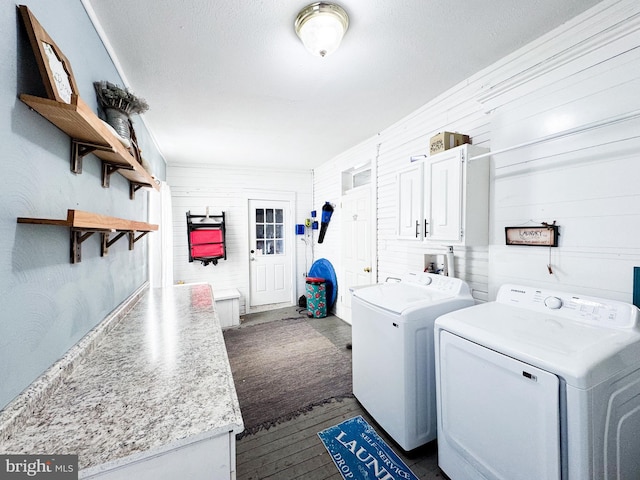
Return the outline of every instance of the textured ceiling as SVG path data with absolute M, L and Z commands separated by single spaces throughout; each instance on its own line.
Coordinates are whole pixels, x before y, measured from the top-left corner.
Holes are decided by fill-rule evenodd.
M 168 163 L 206 163 L 224 165 L 270 166 L 280 168 L 312 168 L 377 133 L 466 78 L 598 3 L 600 0 L 471 0 L 459 1 L 425 0 L 344 0 L 340 2 L 350 16 L 350 25 L 339 51 L 326 58 L 313 57 L 304 49 L 293 29 L 295 15 L 311 1 L 291 0 L 82 0 L 104 32 L 130 88 L 151 105 L 144 117 Z

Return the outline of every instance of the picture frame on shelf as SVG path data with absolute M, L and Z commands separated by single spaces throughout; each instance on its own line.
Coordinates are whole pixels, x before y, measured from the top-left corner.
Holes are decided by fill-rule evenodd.
M 24 22 L 27 32 L 46 91 L 49 98 L 56 101 L 71 104 L 73 96 L 78 96 L 78 90 L 71 66 L 69 61 L 26 5 L 19 5 L 18 7 Z

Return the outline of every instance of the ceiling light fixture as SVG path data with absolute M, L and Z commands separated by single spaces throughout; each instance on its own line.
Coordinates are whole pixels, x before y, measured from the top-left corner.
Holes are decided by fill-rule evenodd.
M 324 57 L 335 51 L 338 47 L 349 25 L 349 19 L 347 14 L 343 8 L 336 4 L 320 2 L 316 2 L 302 9 L 297 16 L 295 22 L 295 31 L 309 52 L 314 55 Z

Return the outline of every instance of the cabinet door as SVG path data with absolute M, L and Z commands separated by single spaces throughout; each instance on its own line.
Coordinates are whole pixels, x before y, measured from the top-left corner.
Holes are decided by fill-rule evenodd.
M 398 200 L 399 211 L 398 212 L 398 223 L 397 230 L 399 238 L 416 239 L 421 239 L 423 234 L 422 227 L 422 207 L 423 199 L 422 194 L 423 166 L 422 162 L 410 165 L 412 166 L 399 172 L 397 176 Z
M 427 159 L 425 170 L 425 212 L 426 230 L 425 239 L 437 241 L 449 241 L 456 242 L 461 240 L 462 218 L 462 188 L 463 166 L 461 150 L 457 149 L 436 155 Z

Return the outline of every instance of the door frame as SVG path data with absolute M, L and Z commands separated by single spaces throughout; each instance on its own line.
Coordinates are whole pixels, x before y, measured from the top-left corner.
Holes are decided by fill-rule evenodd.
M 246 192 L 245 202 L 246 220 L 246 235 L 247 233 L 246 243 L 248 247 L 245 258 L 248 277 L 246 313 L 256 312 L 269 309 L 272 304 L 267 306 L 261 305 L 252 307 L 251 300 L 251 282 L 252 282 L 250 257 L 249 253 L 252 248 L 251 241 L 251 213 L 249 207 L 251 201 L 277 201 L 288 202 L 290 225 L 289 235 L 296 236 L 293 227 L 295 220 L 295 214 L 297 210 L 296 193 L 288 191 L 252 190 Z M 291 270 L 291 292 L 289 303 L 283 306 L 294 305 L 298 294 L 297 281 L 297 254 L 295 241 L 291 240 L 291 244 L 292 252 L 290 270 Z
M 365 162 L 358 165 L 343 169 L 341 173 L 342 179 L 342 186 L 340 200 L 352 190 L 354 186 L 345 185 L 345 177 L 367 169 L 371 169 L 371 180 L 369 184 L 360 186 L 354 188 L 363 189 L 367 188 L 369 192 L 370 208 L 370 244 L 371 280 L 372 284 L 376 284 L 378 280 L 377 247 L 377 227 L 378 223 L 377 212 L 377 162 L 379 154 L 380 144 L 376 146 L 376 154 Z M 336 304 L 336 315 L 342 319 L 345 315 L 346 311 L 345 302 L 339 295 Z M 341 250 L 340 257 L 339 283 L 344 281 L 344 263 L 343 254 Z

